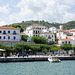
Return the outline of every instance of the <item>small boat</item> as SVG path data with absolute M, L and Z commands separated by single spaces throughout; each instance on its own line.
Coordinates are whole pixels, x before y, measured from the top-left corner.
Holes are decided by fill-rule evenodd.
M 50 57 L 49 56 L 48 61 L 53 62 L 60 62 L 61 60 L 56 57 Z

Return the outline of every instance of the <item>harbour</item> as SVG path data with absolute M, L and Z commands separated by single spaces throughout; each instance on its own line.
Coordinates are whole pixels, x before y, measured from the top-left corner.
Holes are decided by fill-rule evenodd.
M 30 56 L 26 57 L 28 56 L 23 57 L 19 57 L 15 56 L 17 57 L 2 57 L 0 58 L 0 62 L 28 62 L 41 61 L 48 61 L 48 57 L 50 56 Z M 61 60 L 75 60 L 75 56 L 54 56 L 52 57 L 56 57 Z

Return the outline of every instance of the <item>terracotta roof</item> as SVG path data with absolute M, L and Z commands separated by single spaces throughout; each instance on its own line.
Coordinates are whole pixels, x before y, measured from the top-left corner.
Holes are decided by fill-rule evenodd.
M 25 35 L 25 33 L 21 33 L 20 35 Z
M 62 40 L 74 40 L 70 38 L 66 38 L 68 39 L 59 39 Z
M 62 30 L 64 31 L 59 31 L 62 32 L 69 32 L 69 30 Z
M 75 32 L 75 30 L 71 30 L 70 32 Z
M 0 27 L 0 29 L 16 29 L 18 28 L 10 27 Z
M 21 42 L 19 41 L 0 41 L 1 42 Z
M 73 36 L 68 36 L 70 37 L 74 37 L 75 35 L 71 35 Z

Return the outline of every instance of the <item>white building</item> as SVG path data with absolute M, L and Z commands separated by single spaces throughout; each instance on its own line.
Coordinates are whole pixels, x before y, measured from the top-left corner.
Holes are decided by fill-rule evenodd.
M 60 45 L 65 43 L 70 44 L 73 46 L 75 46 L 75 30 L 63 30 L 65 31 L 61 31 L 57 33 L 57 38 L 59 39 L 58 44 L 60 44 Z
M 25 31 L 23 32 L 30 37 L 35 36 L 39 36 L 41 31 L 44 29 L 49 29 L 47 27 L 40 25 L 32 25 L 28 27 L 27 27 Z
M 12 45 L 17 42 L 20 42 L 21 37 L 20 36 L 20 29 L 19 28 L 9 27 L 0 27 L 0 43 L 7 44 L 5 45 L 10 45 L 11 44 Z
M 56 27 L 50 27 L 49 30 L 50 31 L 53 33 L 58 33 L 58 32 L 63 30 L 63 25 L 60 25 L 58 30 Z
M 42 32 L 41 31 L 40 36 L 44 37 L 49 41 L 47 42 L 52 42 L 53 41 L 54 42 L 55 41 L 55 37 L 54 33 L 46 32 Z

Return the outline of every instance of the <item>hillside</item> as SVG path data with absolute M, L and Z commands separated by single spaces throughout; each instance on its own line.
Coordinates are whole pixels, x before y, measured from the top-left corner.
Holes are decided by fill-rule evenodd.
M 75 21 L 71 21 L 63 24 L 61 23 L 54 23 L 54 22 L 53 23 L 50 23 L 46 21 L 46 22 L 43 20 L 42 21 L 34 21 L 32 20 L 32 21 L 22 21 L 21 23 L 14 23 L 14 24 L 11 24 L 11 25 L 16 25 L 16 24 L 23 26 L 23 28 L 26 28 L 27 26 L 33 25 L 33 24 L 39 24 L 39 25 L 47 26 L 47 27 L 52 27 L 55 26 L 56 28 L 59 28 L 59 26 L 61 24 L 63 25 L 64 29 L 72 29 L 75 28 Z M 6 26 L 7 26 L 7 25 Z M 10 25 L 9 26 L 10 26 Z

